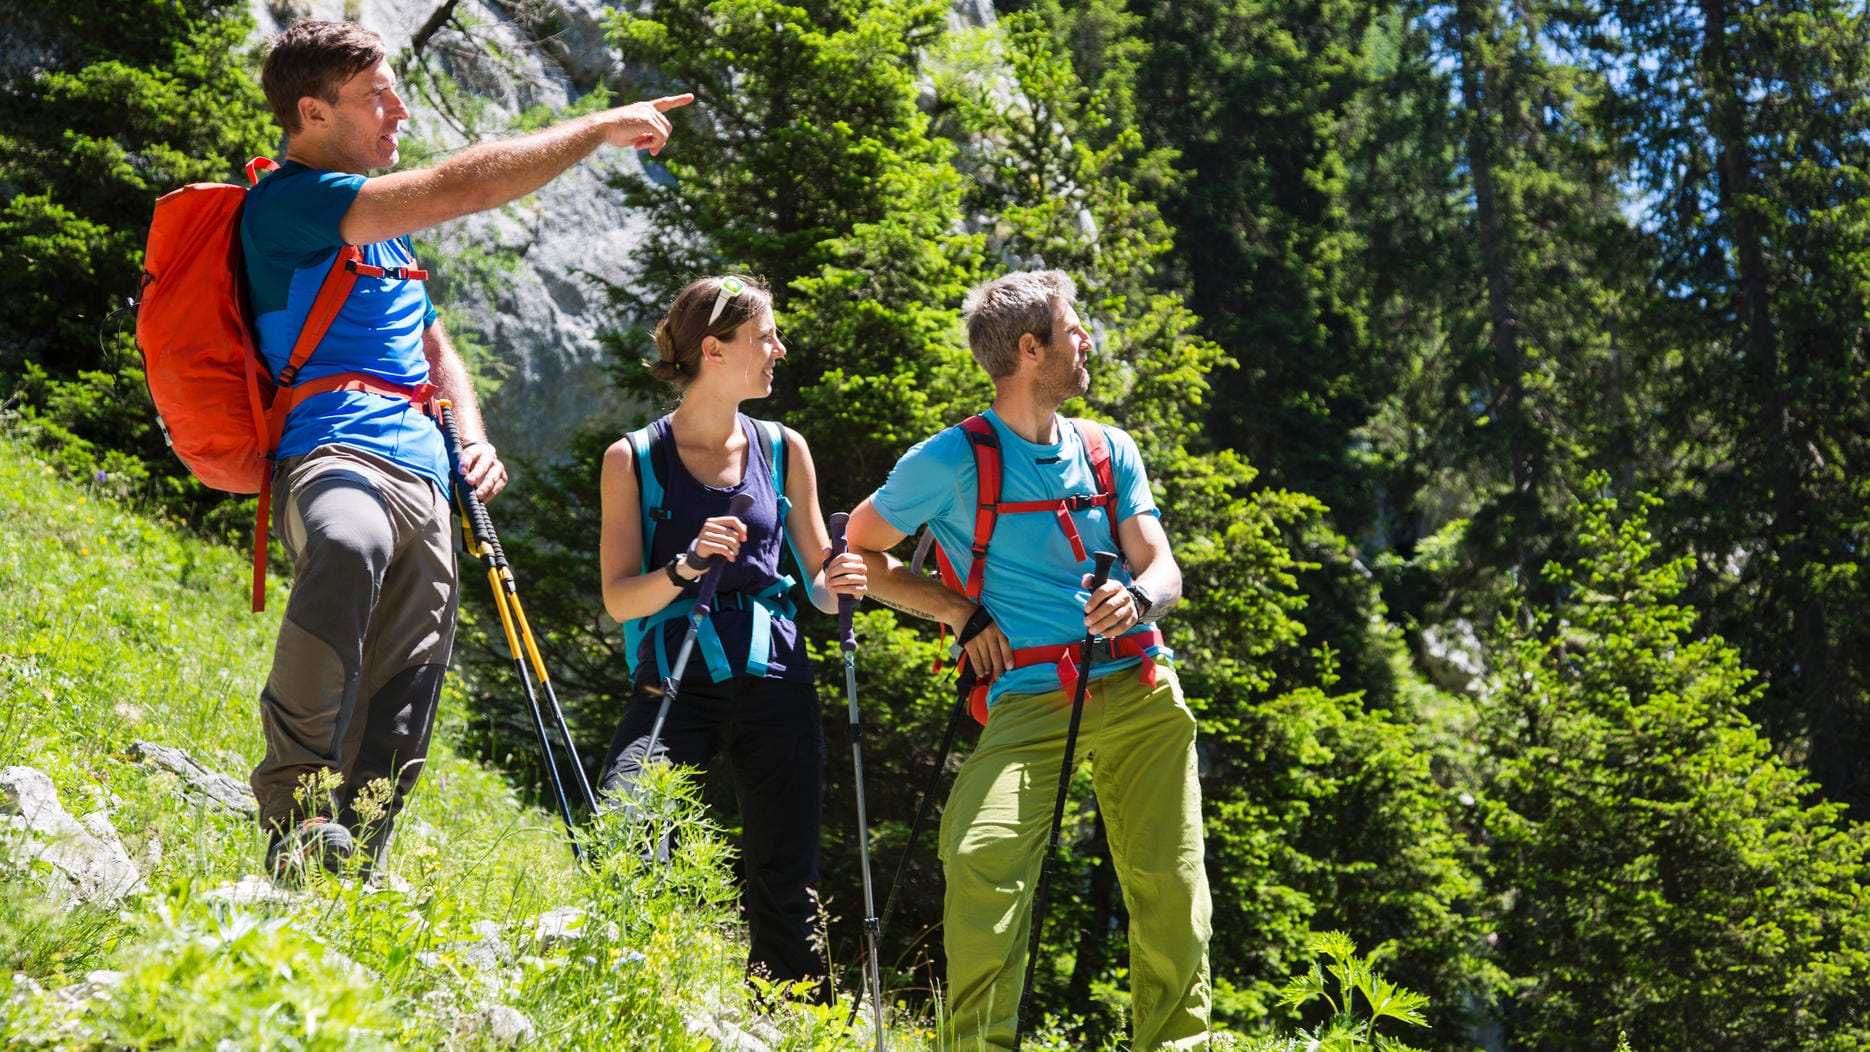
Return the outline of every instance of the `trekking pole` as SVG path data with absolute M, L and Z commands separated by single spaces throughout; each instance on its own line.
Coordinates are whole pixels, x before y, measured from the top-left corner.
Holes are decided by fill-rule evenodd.
M 850 739 L 854 772 L 865 917 L 863 922 L 867 940 L 866 978 L 872 1003 L 875 1049 L 883 1049 L 884 1030 L 879 958 L 880 924 L 875 911 L 869 848 L 868 827 L 862 757 L 862 734 L 857 692 L 853 617 L 857 598 L 841 594 L 838 598 L 839 629 L 846 681 Z M 835 558 L 847 550 L 848 514 L 840 512 L 830 516 L 831 557 Z
M 952 749 L 967 706 L 968 696 L 966 690 L 959 690 L 949 720 L 920 796 L 913 821 L 898 860 L 878 926 L 877 943 L 881 944 L 894 912 L 901 883 L 921 832 L 927 820 L 946 765 L 946 758 Z M 911 563 L 911 571 L 920 576 L 926 555 L 933 540 L 933 532 L 924 532 Z M 858 1006 L 854 1005 L 845 1026 L 854 1021 Z
M 718 553 L 705 560 L 706 570 L 701 579 L 697 596 L 688 618 L 688 627 L 670 675 L 663 683 L 663 695 L 643 756 L 643 764 L 647 765 L 654 752 L 673 701 L 677 693 L 697 638 L 701 623 L 707 617 L 727 561 Z M 741 493 L 732 498 L 727 514 L 736 518 L 743 516 L 751 509 L 754 499 L 751 494 Z
M 1026 969 L 1012 1049 L 1018 1051 L 1024 1031 L 1025 1007 L 1030 1001 L 1052 869 L 1051 863 L 1059 848 L 1063 813 L 1073 769 L 1075 742 L 1079 730 L 1083 705 L 1087 696 L 1093 653 L 1097 638 L 1095 632 L 1087 630 L 1082 644 L 1060 780 L 1053 810 L 1050 834 L 1033 905 Z M 1093 554 L 1095 566 L 1089 590 L 1094 592 L 1105 583 L 1118 556 L 1114 553 L 1101 551 Z
M 916 813 L 898 862 L 879 922 L 877 940 L 881 942 L 893 914 L 901 881 L 927 818 L 946 765 L 946 758 L 953 747 L 967 704 L 967 694 L 959 693 L 919 802 Z
M 435 399 L 436 415 L 445 438 L 453 468 L 455 496 L 468 551 L 478 558 L 486 570 L 500 621 L 527 703 L 559 812 L 568 832 L 575 859 L 581 864 L 585 858 L 577 839 L 574 820 L 533 680 L 533 672 L 544 691 L 586 809 L 596 812 L 595 798 L 572 740 L 571 734 L 521 603 L 516 582 L 485 507 L 462 471 L 462 447 L 450 400 Z

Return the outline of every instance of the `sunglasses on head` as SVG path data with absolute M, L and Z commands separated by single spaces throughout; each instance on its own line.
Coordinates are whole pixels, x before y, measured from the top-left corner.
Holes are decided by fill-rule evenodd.
M 708 326 L 712 327 L 730 301 L 738 297 L 747 287 L 745 282 L 739 278 L 730 276 L 722 279 L 720 288 L 714 301 L 708 320 Z

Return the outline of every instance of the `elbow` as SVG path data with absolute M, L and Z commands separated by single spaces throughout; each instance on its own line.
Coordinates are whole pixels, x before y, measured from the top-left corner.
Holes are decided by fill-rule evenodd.
M 618 589 L 610 585 L 606 585 L 603 589 L 603 604 L 605 611 L 612 619 L 621 624 L 633 619 L 635 615 L 627 607 Z

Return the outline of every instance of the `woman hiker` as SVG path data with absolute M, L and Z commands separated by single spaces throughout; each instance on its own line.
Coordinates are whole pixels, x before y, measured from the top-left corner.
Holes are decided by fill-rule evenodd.
M 813 675 L 789 595 L 793 580 L 780 572 L 782 538 L 789 543 L 813 605 L 833 614 L 840 594 L 862 598 L 867 585 L 863 559 L 850 553 L 831 559 L 810 450 L 796 431 L 740 413 L 741 402 L 771 394 L 774 369 L 787 352 L 775 327 L 769 291 L 755 278 L 731 276 L 696 280 L 681 290 L 654 333 L 659 355 L 650 372 L 678 389 L 679 407 L 609 447 L 602 466 L 601 569 L 605 609 L 625 627 L 634 687 L 603 764 L 600 793 L 619 803 L 650 760 L 708 768 L 717 755 L 726 759 L 742 813 L 743 905 L 750 934 L 749 974 L 777 981 L 810 980 L 807 999 L 827 1002 L 831 994 L 815 897 L 823 788 L 824 740 Z M 650 756 L 650 737 L 707 563 L 724 559 L 718 590 Z M 752 497 L 750 509 L 736 518 L 728 506 L 741 493 Z

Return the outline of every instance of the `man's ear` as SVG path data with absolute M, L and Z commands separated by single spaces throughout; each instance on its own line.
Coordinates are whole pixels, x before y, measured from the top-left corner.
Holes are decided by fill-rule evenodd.
M 329 105 L 325 101 L 315 96 L 308 95 L 299 97 L 296 108 L 302 130 L 315 125 L 321 126 L 328 121 Z
M 1038 358 L 1043 350 L 1043 345 L 1038 336 L 1032 333 L 1022 333 L 1019 338 L 1018 349 L 1022 358 Z

